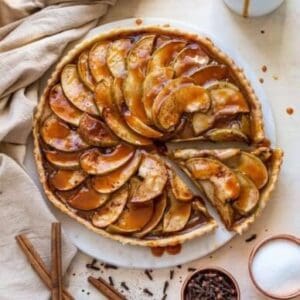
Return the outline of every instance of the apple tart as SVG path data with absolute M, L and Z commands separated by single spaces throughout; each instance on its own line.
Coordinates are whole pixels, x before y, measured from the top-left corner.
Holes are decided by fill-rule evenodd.
M 100 35 L 77 45 L 60 61 L 49 80 L 38 107 L 34 120 L 35 156 L 41 181 L 48 198 L 56 207 L 97 233 L 124 243 L 153 247 L 177 244 L 214 230 L 217 224 L 205 206 L 206 197 L 220 215 L 227 228 L 241 233 L 256 217 L 265 205 L 276 182 L 282 158 L 281 150 L 270 148 L 265 141 L 262 114 L 259 101 L 241 69 L 208 39 L 165 27 L 140 27 L 125 30 L 121 29 Z M 215 149 L 185 149 L 162 153 L 161 149 L 165 142 L 180 143 L 193 140 L 202 145 L 204 141 L 213 143 Z M 195 196 L 186 183 L 165 159 L 165 155 L 177 162 L 193 181 L 198 185 L 203 197 Z M 224 142 L 242 142 L 246 150 L 235 148 L 224 149 Z

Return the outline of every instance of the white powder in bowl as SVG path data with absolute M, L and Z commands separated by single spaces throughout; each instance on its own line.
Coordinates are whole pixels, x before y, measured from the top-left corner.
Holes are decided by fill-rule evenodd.
M 257 252 L 253 259 L 252 270 L 254 278 L 261 289 L 272 294 L 280 297 L 281 296 L 290 295 L 300 290 L 300 245 L 298 245 L 294 242 L 284 239 L 277 239 L 269 242 L 262 246 Z

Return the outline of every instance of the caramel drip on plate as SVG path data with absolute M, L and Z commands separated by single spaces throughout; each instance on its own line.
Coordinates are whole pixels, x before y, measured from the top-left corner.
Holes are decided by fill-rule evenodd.
M 250 0 L 244 0 L 243 13 L 243 17 L 247 18 L 249 16 L 249 12 Z

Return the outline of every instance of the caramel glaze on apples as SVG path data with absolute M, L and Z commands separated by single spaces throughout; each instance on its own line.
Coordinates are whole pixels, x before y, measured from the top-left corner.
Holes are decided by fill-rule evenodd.
M 124 174 L 126 167 L 134 158 L 134 152 L 168 154 L 164 143 L 170 140 L 204 138 L 208 129 L 233 129 L 241 131 L 248 141 L 252 143 L 251 110 L 258 108 L 248 105 L 248 94 L 244 85 L 240 83 L 235 73 L 217 57 L 209 52 L 206 46 L 173 34 L 159 34 L 142 31 L 136 34 L 117 35 L 110 39 L 95 43 L 79 54 L 67 65 L 76 79 L 68 82 L 68 76 L 58 78 L 48 93 L 47 112 L 59 120 L 46 130 L 47 135 L 40 139 L 40 146 L 43 150 L 43 162 L 49 190 L 65 205 L 80 218 L 90 221 L 95 213 L 109 201 L 112 194 L 131 181 Z M 169 198 L 165 207 L 157 205 L 159 196 L 141 203 L 130 202 L 132 195 L 130 195 L 119 218 L 105 228 L 109 233 L 129 236 L 147 240 L 155 240 L 165 237 L 169 237 L 190 232 L 209 222 L 211 218 L 207 211 L 196 211 L 192 204 L 196 197 L 188 200 L 191 208 L 185 209 L 189 214 L 184 228 L 173 232 L 164 231 L 163 215 L 171 206 Z M 198 90 L 202 87 L 204 95 L 210 95 L 210 84 L 217 82 L 216 88 L 233 84 L 233 96 L 220 105 L 206 102 L 209 96 L 201 98 Z M 152 102 L 162 93 L 161 102 L 157 104 L 157 109 L 170 107 L 175 110 L 172 117 L 177 123 L 169 128 L 163 127 L 157 116 L 151 116 Z M 180 97 L 172 90 L 163 90 L 169 82 L 180 76 L 184 77 L 186 92 L 182 97 L 198 98 L 198 102 L 191 100 L 187 105 L 175 97 Z M 191 115 L 198 110 L 213 117 L 213 126 L 196 135 Z M 154 88 L 146 96 L 148 110 L 146 114 L 143 104 L 143 83 L 149 72 L 155 73 L 159 69 L 164 70 L 157 78 L 152 78 Z M 106 93 L 107 101 L 103 101 L 101 109 L 90 99 L 95 99 L 94 94 L 102 80 L 110 90 Z M 179 253 L 182 247 L 178 245 L 162 248 L 153 248 L 152 253 L 158 257 L 165 251 L 171 254 Z M 75 171 L 82 172 L 82 182 L 75 182 L 72 189 L 65 188 Z M 138 48 L 133 46 L 146 36 L 152 40 L 152 49 L 142 47 Z M 128 73 L 137 80 L 133 87 L 126 81 Z M 131 172 L 142 182 L 146 177 L 140 175 L 137 168 Z M 119 121 L 122 122 L 122 137 L 115 132 Z M 113 127 L 105 118 L 115 114 Z M 128 99 L 122 93 L 125 85 L 129 88 Z M 85 93 L 88 97 L 82 105 L 79 100 Z M 68 137 L 68 145 L 61 147 L 61 143 Z M 229 105 L 233 110 L 224 110 L 222 105 Z M 81 95 L 76 96 L 76 83 L 79 82 L 78 91 Z M 156 224 L 148 233 L 149 224 Z M 162 105 L 168 96 L 170 103 Z M 113 167 L 115 160 L 119 161 L 118 167 Z M 102 164 L 99 169 L 94 168 L 97 163 Z M 165 115 L 161 120 L 169 122 Z M 236 214 L 237 222 L 242 217 Z M 126 130 L 130 133 L 126 141 Z M 122 174 L 123 180 L 117 180 Z M 177 210 L 176 217 L 181 217 Z M 147 177 L 152 175 L 150 169 Z M 151 139 L 151 134 L 157 137 Z M 166 186 L 160 193 L 165 192 Z M 217 109 L 223 113 L 216 113 Z M 159 206 L 161 211 L 155 210 Z M 108 192 L 102 194 L 98 191 Z

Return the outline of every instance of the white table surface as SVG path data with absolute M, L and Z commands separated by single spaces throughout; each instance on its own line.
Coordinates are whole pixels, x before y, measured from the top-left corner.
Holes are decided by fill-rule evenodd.
M 285 150 L 285 157 L 278 186 L 272 196 L 272 200 L 262 215 L 252 227 L 242 236 L 236 238 L 228 244 L 214 253 L 210 256 L 188 264 L 173 268 L 175 272 L 174 279 L 170 281 L 169 276 L 170 269 L 154 270 L 152 273 L 154 280 L 150 281 L 142 271 L 125 269 L 111 270 L 106 270 L 98 263 L 102 271 L 91 271 L 84 266 L 93 259 L 82 253 L 78 253 L 70 267 L 65 279 L 71 293 L 78 299 L 103 299 L 97 291 L 86 282 L 87 275 L 101 276 L 106 279 L 111 275 L 114 280 L 116 287 L 120 288 L 120 282 L 125 281 L 131 291 L 123 291 L 128 299 L 161 299 L 164 282 L 169 279 L 168 295 L 167 299 L 174 300 L 180 299 L 180 291 L 181 283 L 189 272 L 187 268 L 211 265 L 215 265 L 223 267 L 232 273 L 238 281 L 240 286 L 243 300 L 252 300 L 267 299 L 257 292 L 250 280 L 247 269 L 247 262 L 250 250 L 260 240 L 272 234 L 287 233 L 300 236 L 300 206 L 298 177 L 300 178 L 300 60 L 300 0 L 288 0 L 274 13 L 268 16 L 256 19 L 244 19 L 236 15 L 227 9 L 222 0 L 119 0 L 101 23 L 132 17 L 163 17 L 191 23 L 198 26 L 206 32 L 212 30 L 219 33 L 220 37 L 238 51 L 252 66 L 258 77 L 264 79 L 263 85 L 271 103 L 276 122 L 278 144 Z M 245 243 L 245 239 L 255 233 L 258 239 L 249 243 Z M 141 290 L 146 287 L 154 293 L 153 297 L 146 296 Z M 286 112 L 287 107 L 294 107 L 294 114 L 289 116 Z M 266 65 L 268 69 L 264 74 L 261 69 L 262 65 Z M 266 31 L 263 35 L 260 30 Z

